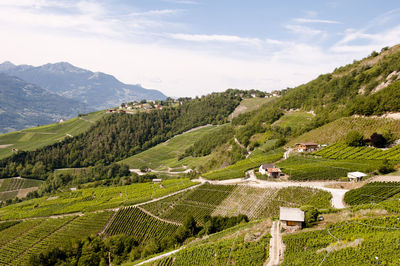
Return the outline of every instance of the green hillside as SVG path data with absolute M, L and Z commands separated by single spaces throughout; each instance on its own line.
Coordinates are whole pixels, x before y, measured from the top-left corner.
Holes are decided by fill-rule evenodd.
M 386 131 L 391 131 L 396 139 L 400 139 L 400 120 L 385 118 L 363 117 L 344 117 L 310 131 L 300 136 L 295 138 L 288 143 L 287 146 L 292 146 L 297 143 L 306 142 L 315 142 L 321 144 L 333 144 L 344 140 L 348 132 L 354 130 L 360 132 L 367 138 L 375 132 L 382 133 Z
M 174 168 L 173 171 L 185 170 L 185 168 L 194 168 L 203 162 L 207 158 L 189 156 L 179 161 L 179 158 L 184 152 L 200 138 L 217 130 L 218 126 L 207 126 L 202 128 L 198 129 L 178 135 L 167 141 L 138 154 L 121 161 L 121 163 L 127 164 L 131 168 L 139 169 L 145 166 L 151 168 L 152 170 L 165 171 L 170 168 Z
M 4 158 L 13 154 L 12 149 L 31 151 L 60 141 L 66 138 L 70 135 L 75 136 L 86 131 L 95 122 L 103 117 L 105 113 L 104 111 L 95 112 L 68 120 L 62 123 L 58 123 L 37 127 L 18 131 L 0 135 L 0 159 Z

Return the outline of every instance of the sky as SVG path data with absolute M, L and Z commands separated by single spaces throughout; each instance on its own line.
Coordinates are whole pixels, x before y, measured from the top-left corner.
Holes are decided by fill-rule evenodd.
M 400 42 L 400 5 L 399 1 L 351 0 L 314 1 L 298 0 L 287 1 L 255 0 L 108 0 L 101 1 L 75 0 L 0 0 L 0 61 L 10 61 L 16 64 L 39 65 L 64 61 L 85 69 L 108 73 L 125 83 L 140 84 L 147 89 L 156 89 L 171 97 L 203 95 L 215 91 L 221 91 L 231 88 L 271 91 L 296 86 L 309 81 L 321 74 L 331 72 L 336 68 L 367 56 L 374 50 L 378 51 L 385 46 L 392 46 Z

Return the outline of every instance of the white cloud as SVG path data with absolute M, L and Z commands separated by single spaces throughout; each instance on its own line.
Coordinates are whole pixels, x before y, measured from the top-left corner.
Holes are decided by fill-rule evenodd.
M 341 24 L 341 22 L 332 20 L 315 19 L 303 18 L 297 18 L 293 21 L 300 23 L 314 23 L 331 24 Z
M 321 30 L 311 28 L 306 26 L 296 25 L 285 25 L 285 29 L 286 28 L 294 33 L 304 37 L 312 37 L 320 35 L 321 36 L 325 36 L 326 34 L 326 32 Z
M 179 4 L 194 5 L 200 4 L 198 3 L 200 2 L 189 0 L 164 0 L 162 1 L 172 3 Z
M 170 36 L 175 39 L 180 40 L 196 42 L 221 42 L 234 43 L 251 44 L 256 45 L 261 43 L 261 40 L 256 38 L 246 38 L 238 36 L 228 35 L 213 35 L 193 34 L 171 34 Z
M 321 30 L 309 27 L 305 23 L 328 23 L 309 19 L 297 24 L 284 26 L 295 35 L 283 40 L 268 38 L 251 38 L 238 35 L 218 34 L 190 34 L 190 30 L 185 25 L 167 20 L 177 18 L 182 11 L 173 9 L 131 10 L 116 10 L 114 6 L 106 6 L 105 2 L 83 1 L 78 2 L 43 0 L 0 0 L 0 34 L 7 37 L 3 39 L 0 51 L 0 61 L 9 60 L 17 64 L 25 64 L 41 65 L 49 62 L 68 61 L 77 66 L 114 75 L 125 83 L 141 83 L 145 88 L 158 89 L 171 96 L 192 96 L 229 88 L 256 89 L 270 90 L 296 86 L 313 78 L 321 73 L 331 71 L 336 67 L 352 61 L 356 55 L 366 55 L 371 52 L 370 48 L 385 43 L 382 47 L 400 40 L 400 28 L 394 26 L 389 30 L 376 34 L 369 33 L 368 29 L 348 30 L 341 39 L 330 49 L 322 48 L 315 38 L 323 38 L 327 33 Z M 364 46 L 353 46 L 352 41 L 368 40 Z M 183 4 L 198 3 L 193 1 L 168 0 Z

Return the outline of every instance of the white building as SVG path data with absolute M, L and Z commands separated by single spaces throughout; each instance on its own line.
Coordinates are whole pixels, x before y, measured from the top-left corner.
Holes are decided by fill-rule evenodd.
M 349 172 L 347 175 L 347 176 L 349 179 L 349 181 L 361 181 L 363 177 L 366 177 L 367 175 L 367 174 L 360 172 Z

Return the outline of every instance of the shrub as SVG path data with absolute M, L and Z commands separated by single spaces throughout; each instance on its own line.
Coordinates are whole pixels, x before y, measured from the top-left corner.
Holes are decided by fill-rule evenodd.
M 364 145 L 364 138 L 362 134 L 356 131 L 351 131 L 346 135 L 345 142 L 346 144 L 350 146 L 359 147 Z

